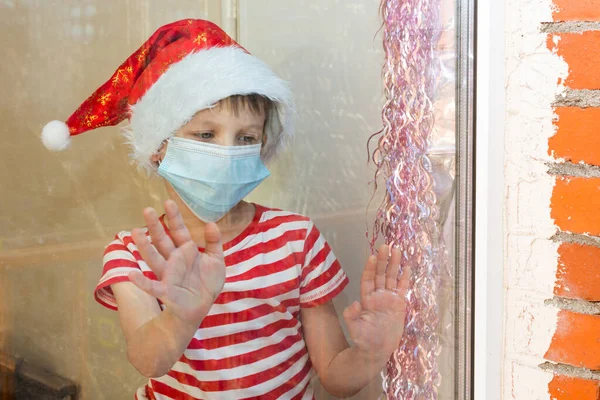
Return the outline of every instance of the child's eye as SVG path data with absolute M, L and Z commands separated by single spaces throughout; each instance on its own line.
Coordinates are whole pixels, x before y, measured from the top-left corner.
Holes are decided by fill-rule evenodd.
M 199 133 L 196 133 L 193 135 L 199 138 L 204 139 L 204 140 L 213 138 L 214 135 L 210 132 L 203 132 Z
M 239 138 L 239 139 L 245 143 L 254 143 L 256 140 L 256 138 L 252 136 L 243 136 Z

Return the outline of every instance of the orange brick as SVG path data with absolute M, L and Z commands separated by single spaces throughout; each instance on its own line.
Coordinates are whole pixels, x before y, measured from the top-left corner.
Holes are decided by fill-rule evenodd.
M 596 165 L 600 165 L 600 126 L 597 121 L 600 121 L 600 108 L 589 108 L 585 109 L 573 107 L 560 107 L 555 110 L 558 118 L 556 119 L 555 124 L 557 131 L 555 135 L 549 139 L 549 153 L 555 157 L 560 158 L 577 163 L 582 162 Z
M 590 380 L 560 375 L 554 375 L 553 379 L 549 382 L 548 387 L 551 400 L 598 400 L 600 395 L 600 382 L 595 380 Z
M 600 20 L 600 0 L 554 0 L 555 9 L 553 13 L 553 17 L 554 21 L 596 21 Z
M 575 89 L 600 89 L 600 75 L 597 71 L 597 66 L 600 65 L 600 31 L 589 31 L 581 33 L 571 33 L 549 34 L 547 43 L 550 50 L 554 51 L 565 60 L 569 67 L 569 73 L 565 81 L 565 86 Z M 554 43 L 553 36 L 561 36 L 557 44 Z
M 559 363 L 564 363 L 574 366 L 595 369 L 600 369 L 600 316 L 580 314 L 565 310 L 561 310 L 558 315 L 558 323 L 549 348 L 544 357 L 548 360 Z
M 558 253 L 559 254 L 556 281 L 554 292 L 555 295 L 563 297 L 593 301 L 600 301 L 600 248 L 570 243 L 564 243 L 559 246 Z
M 555 223 L 561 230 L 576 233 L 586 233 L 594 235 L 600 235 L 600 178 L 566 177 L 559 177 L 556 180 L 551 199 L 551 216 L 555 221 Z

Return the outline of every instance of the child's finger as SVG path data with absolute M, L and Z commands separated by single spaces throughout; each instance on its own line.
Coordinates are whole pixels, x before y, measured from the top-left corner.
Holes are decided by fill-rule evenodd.
M 143 291 L 158 299 L 162 299 L 166 292 L 165 286 L 162 282 L 154 281 L 144 276 L 141 271 L 131 271 L 128 275 L 130 280 L 130 281 Z
M 168 258 L 170 253 L 176 248 L 170 237 L 166 233 L 163 226 L 158 217 L 156 211 L 152 208 L 146 208 L 144 211 L 144 216 L 152 242 L 160 254 L 166 259 Z
M 207 255 L 211 255 L 219 257 L 223 257 L 223 250 L 221 240 L 221 236 L 220 231 L 218 227 L 215 223 L 210 223 L 205 226 L 204 234 L 205 244 L 205 252 Z
M 384 244 L 384 245 L 380 246 L 378 255 L 377 256 L 377 262 L 376 271 L 374 279 L 375 286 L 375 290 L 383 290 L 385 286 L 386 276 L 386 270 L 388 262 L 389 246 Z
M 142 258 L 148 266 L 156 275 L 158 279 L 162 279 L 163 273 L 166 266 L 165 260 L 162 256 L 150 242 L 145 233 L 139 229 L 134 229 L 132 232 L 132 238 L 138 249 Z
M 172 200 L 167 200 L 165 203 L 165 209 L 169 222 L 169 228 L 174 244 L 178 247 L 182 245 L 187 242 L 192 240 L 190 232 L 185 224 L 182 216 L 178 209 L 177 204 Z
M 393 248 L 391 251 L 391 256 L 389 260 L 386 272 L 385 286 L 386 290 L 396 291 L 398 282 L 399 269 L 400 265 L 400 259 L 401 257 L 399 248 Z
M 371 293 L 375 290 L 375 286 L 374 282 L 376 270 L 377 262 L 377 258 L 375 255 L 371 255 L 368 259 L 364 270 L 362 275 L 361 282 L 361 298 L 363 298 L 367 295 Z
M 399 280 L 397 282 L 397 291 L 399 295 L 404 296 L 410 287 L 410 284 L 412 275 L 412 271 L 410 267 L 407 267 L 403 269 L 403 270 Z
M 351 321 L 357 319 L 360 315 L 362 308 L 360 302 L 356 301 L 350 305 L 343 311 L 343 315 L 346 320 Z

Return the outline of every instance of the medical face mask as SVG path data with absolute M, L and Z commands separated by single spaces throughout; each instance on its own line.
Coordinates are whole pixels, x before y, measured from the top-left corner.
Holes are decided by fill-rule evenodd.
M 158 174 L 169 182 L 180 197 L 195 215 L 204 222 L 216 222 L 226 214 L 265 179 L 270 175 L 260 156 L 261 144 L 241 146 L 220 146 L 182 138 L 172 137 L 168 142 L 167 152 L 158 169 Z

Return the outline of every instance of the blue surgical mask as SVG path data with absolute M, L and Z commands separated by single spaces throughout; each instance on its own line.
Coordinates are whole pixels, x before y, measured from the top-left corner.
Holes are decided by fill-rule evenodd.
M 241 146 L 220 146 L 182 138 L 172 137 L 168 142 L 167 152 L 158 169 L 158 174 L 168 181 L 182 200 L 197 217 L 205 222 L 216 222 L 226 214 L 265 179 L 270 175 L 260 156 L 261 144 Z

